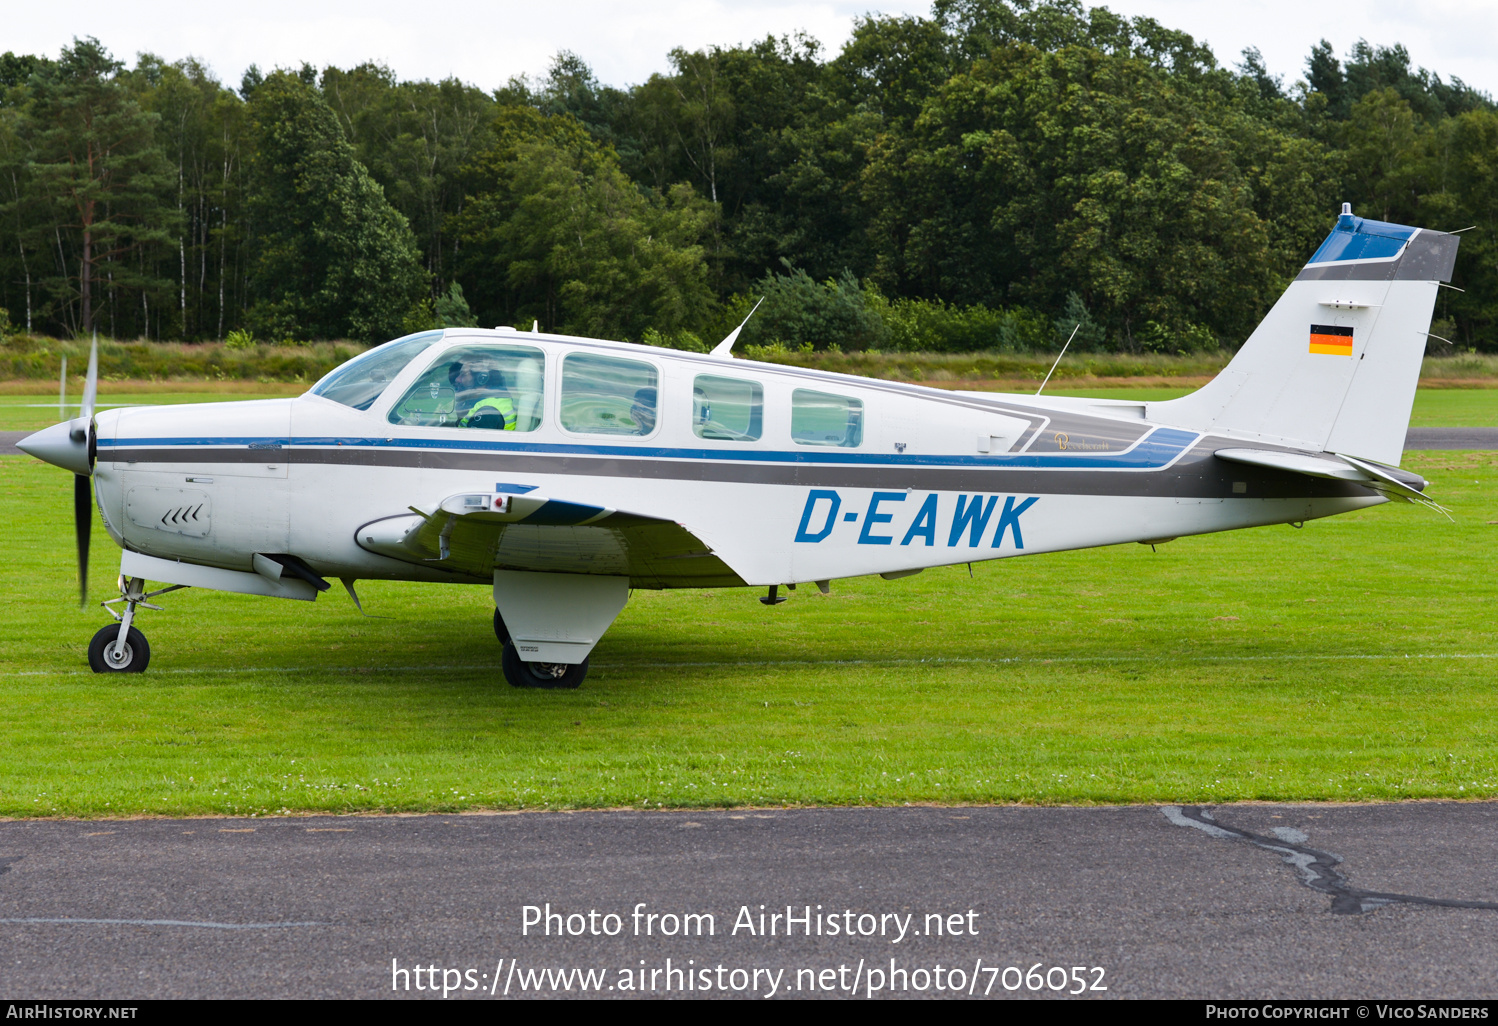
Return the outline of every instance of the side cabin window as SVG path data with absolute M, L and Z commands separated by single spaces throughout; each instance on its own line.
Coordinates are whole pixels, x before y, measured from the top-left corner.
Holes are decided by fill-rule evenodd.
M 368 410 L 389 384 L 412 360 L 443 337 L 443 332 L 438 330 L 415 334 L 380 345 L 356 357 L 329 373 L 310 390 L 310 394 L 318 395 L 358 410 Z
M 694 433 L 704 439 L 739 441 L 757 441 L 763 434 L 763 388 L 759 383 L 748 380 L 710 375 L 699 375 L 694 379 L 692 420 Z
M 560 412 L 562 426 L 573 433 L 644 436 L 654 432 L 657 422 L 658 394 L 658 375 L 655 366 L 641 361 L 574 352 L 563 360 Z
M 858 447 L 862 440 L 863 404 L 861 400 L 805 389 L 795 389 L 792 395 L 791 435 L 794 442 L 803 445 L 843 447 Z
M 391 410 L 388 420 L 393 424 L 519 431 L 534 431 L 541 423 L 544 376 L 544 354 L 531 347 L 504 345 L 469 345 L 444 351 Z

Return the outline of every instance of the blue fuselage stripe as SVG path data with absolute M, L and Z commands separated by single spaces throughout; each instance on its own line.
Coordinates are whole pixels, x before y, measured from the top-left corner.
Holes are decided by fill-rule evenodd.
M 99 449 L 193 448 L 253 448 L 267 453 L 344 447 L 435 450 L 575 456 L 630 457 L 695 461 L 931 467 L 992 467 L 1046 469 L 1150 470 L 1164 468 L 1202 436 L 1195 432 L 1166 428 L 1155 430 L 1130 449 L 1118 452 L 1011 453 L 967 456 L 960 455 L 880 454 L 824 449 L 791 451 L 667 448 L 652 446 L 602 445 L 461 439 L 342 437 L 307 437 L 99 438 Z

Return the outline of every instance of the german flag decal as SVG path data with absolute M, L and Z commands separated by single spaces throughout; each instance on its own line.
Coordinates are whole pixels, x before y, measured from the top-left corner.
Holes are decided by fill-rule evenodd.
M 1311 324 L 1310 328 L 1309 345 L 1309 353 L 1314 354 L 1352 356 L 1354 328 L 1348 326 L 1332 326 Z

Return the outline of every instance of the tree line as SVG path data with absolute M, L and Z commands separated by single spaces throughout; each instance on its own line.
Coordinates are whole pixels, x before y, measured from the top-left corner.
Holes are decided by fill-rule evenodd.
M 1412 65 L 1405 48 L 1360 43 L 1340 59 L 1324 41 L 1307 55 L 1305 79 L 1286 85 L 1251 48 L 1230 68 L 1186 33 L 1070 0 L 935 0 L 931 15 L 862 17 L 836 55 L 803 36 L 670 53 L 669 67 L 626 89 L 602 84 L 578 55 L 559 53 L 544 80 L 515 79 L 491 93 L 458 81 L 405 81 L 383 65 L 248 71 L 233 89 L 198 61 L 143 54 L 129 67 L 94 38 L 79 38 L 57 56 L 0 55 L 0 301 L 13 332 L 190 341 L 380 340 L 434 325 L 510 324 L 703 349 L 763 300 L 745 342 L 801 348 L 1037 351 L 1056 348 L 1072 331 L 1086 349 L 1177 353 L 1239 343 L 1326 234 L 1343 200 L 1364 216 L 1449 230 L 1467 228 L 1452 290 L 1442 290 L 1435 333 L 1470 348 L 1492 349 L 1498 293 L 1498 111 L 1489 95 Z

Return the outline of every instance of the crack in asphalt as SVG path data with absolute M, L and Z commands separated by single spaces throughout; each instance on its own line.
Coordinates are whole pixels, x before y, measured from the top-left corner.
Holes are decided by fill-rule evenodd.
M 10 865 L 21 860 L 25 856 L 20 856 L 6 857 L 0 856 L 0 876 L 10 871 Z
M 1332 897 L 1331 911 L 1335 914 L 1360 915 L 1390 904 L 1405 903 L 1441 907 L 1498 910 L 1498 903 L 1422 897 L 1395 893 L 1367 891 L 1354 887 L 1337 867 L 1345 860 L 1340 856 L 1309 847 L 1306 833 L 1292 828 L 1273 828 L 1274 838 L 1218 823 L 1210 811 L 1199 807 L 1182 807 L 1168 806 L 1160 808 L 1166 819 L 1175 825 L 1195 828 L 1220 839 L 1245 841 L 1280 855 L 1284 862 L 1294 867 L 1302 885 Z

